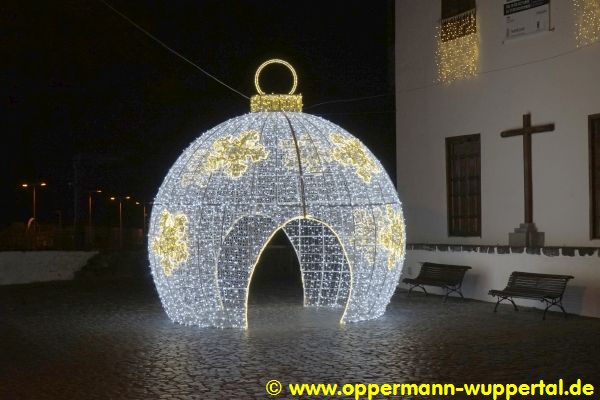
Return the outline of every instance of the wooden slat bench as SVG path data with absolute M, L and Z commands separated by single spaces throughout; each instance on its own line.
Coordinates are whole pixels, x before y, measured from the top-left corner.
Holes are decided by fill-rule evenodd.
M 467 270 L 472 268 L 468 266 L 454 265 L 425 262 L 422 264 L 420 272 L 416 278 L 404 278 L 403 282 L 411 285 L 408 292 L 408 297 L 414 288 L 419 287 L 424 291 L 426 295 L 428 294 L 424 286 L 433 286 L 442 288 L 446 290 L 444 298 L 445 303 L 450 293 L 457 293 L 464 299 L 461 291 L 462 281 Z
M 512 298 L 521 298 L 538 300 L 545 303 L 546 307 L 543 314 L 543 320 L 546 316 L 546 313 L 550 307 L 555 306 L 560 307 L 566 319 L 567 314 L 562 304 L 562 298 L 568 281 L 575 277 L 568 275 L 560 275 L 532 273 L 515 271 L 511 273 L 506 289 L 500 290 L 490 290 L 489 295 L 499 297 L 494 309 L 495 313 L 501 301 L 508 300 L 513 304 L 515 311 L 519 311 Z

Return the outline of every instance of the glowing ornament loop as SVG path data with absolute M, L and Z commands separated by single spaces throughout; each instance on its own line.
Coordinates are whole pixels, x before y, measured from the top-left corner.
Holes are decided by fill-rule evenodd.
M 266 93 L 261 89 L 259 81 L 260 74 L 265 67 L 272 64 L 279 64 L 283 65 L 289 69 L 292 75 L 293 79 L 293 84 L 291 89 L 288 94 L 293 95 L 296 91 L 298 80 L 297 75 L 295 70 L 290 63 L 280 59 L 271 59 L 262 63 L 258 68 L 255 74 L 254 83 L 255 81 L 255 86 L 259 95 L 265 95 Z

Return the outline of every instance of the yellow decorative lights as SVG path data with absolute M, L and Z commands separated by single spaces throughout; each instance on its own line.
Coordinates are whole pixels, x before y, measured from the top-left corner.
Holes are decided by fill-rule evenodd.
M 392 206 L 388 205 L 385 210 L 386 220 L 386 224 L 379 236 L 379 244 L 388 251 L 387 263 L 388 269 L 392 269 L 399 261 L 403 260 L 405 253 L 405 227 L 403 215 L 400 211 L 395 210 Z
M 279 59 L 271 59 L 262 63 L 258 68 L 255 74 L 254 82 L 256 87 L 258 95 L 265 95 L 265 92 L 261 89 L 259 80 L 260 78 L 260 74 L 265 67 L 272 64 L 279 64 L 283 65 L 289 69 L 292 74 L 293 80 L 292 88 L 288 94 L 293 95 L 296 90 L 298 82 L 297 74 L 296 74 L 295 70 L 291 64 L 286 61 Z
M 294 87 L 289 95 L 265 95 L 258 83 L 259 70 L 279 60 L 261 66 L 255 77 L 262 110 L 233 118 L 204 133 L 185 150 L 166 176 L 155 199 L 149 226 L 149 258 L 155 284 L 165 311 L 173 321 L 187 325 L 247 328 L 247 301 L 254 269 L 273 235 L 280 229 L 289 238 L 298 258 L 304 289 L 304 306 L 309 307 L 344 307 L 341 323 L 373 319 L 383 314 L 399 280 L 404 252 L 404 235 L 401 205 L 393 185 L 379 162 L 361 142 L 340 127 L 322 118 L 303 113 L 295 106 L 276 104 L 274 96 L 294 96 Z
M 333 159 L 343 165 L 350 166 L 354 168 L 357 175 L 366 183 L 370 183 L 373 175 L 381 171 L 373 159 L 365 151 L 364 145 L 357 139 L 353 137 L 347 137 L 336 132 L 330 134 L 330 139 L 336 146 L 332 154 Z
M 189 253 L 187 244 L 188 226 L 188 220 L 185 214 L 171 214 L 168 210 L 163 210 L 158 221 L 158 232 L 152 243 L 152 249 L 159 258 L 163 271 L 166 276 L 171 276 L 173 272 L 177 268 L 188 259 Z
M 255 95 L 251 97 L 251 112 L 285 111 L 293 111 L 297 112 L 302 111 L 303 104 L 301 95 Z
M 291 64 L 281 59 L 271 59 L 261 64 L 256 71 L 254 81 L 256 90 L 258 94 L 251 97 L 251 112 L 286 111 L 298 112 L 302 111 L 302 96 L 294 94 L 296 90 L 298 82 L 297 74 Z M 293 79 L 292 87 L 288 94 L 272 94 L 268 95 L 261 89 L 260 82 L 260 74 L 265 67 L 272 64 L 279 64 L 283 65 L 289 69 L 292 75 Z
M 205 171 L 212 172 L 221 169 L 230 177 L 236 179 L 241 177 L 248 169 L 249 164 L 258 162 L 266 159 L 268 155 L 268 151 L 259 143 L 260 135 L 257 131 L 251 130 L 241 132 L 238 136 L 230 136 L 218 139 L 214 143 L 211 150 L 206 158 L 204 165 Z
M 437 39 L 437 50 L 436 58 L 439 82 L 447 83 L 476 75 L 479 63 L 479 40 L 476 27 L 476 16 L 475 9 L 459 16 L 442 20 L 441 26 L 438 30 Z
M 574 0 L 575 17 L 576 39 L 578 47 L 585 46 L 600 40 L 600 0 Z

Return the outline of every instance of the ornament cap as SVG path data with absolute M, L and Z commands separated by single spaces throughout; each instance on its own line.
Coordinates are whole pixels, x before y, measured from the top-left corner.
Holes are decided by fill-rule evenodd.
M 286 61 L 279 59 L 271 59 L 262 63 L 258 68 L 255 74 L 254 82 L 258 94 L 251 97 L 251 112 L 287 111 L 302 111 L 302 94 L 295 95 L 298 81 L 296 72 L 292 65 Z M 289 69 L 292 75 L 293 79 L 292 87 L 288 94 L 272 94 L 268 95 L 261 89 L 259 80 L 262 69 L 271 64 L 279 64 L 283 65 Z

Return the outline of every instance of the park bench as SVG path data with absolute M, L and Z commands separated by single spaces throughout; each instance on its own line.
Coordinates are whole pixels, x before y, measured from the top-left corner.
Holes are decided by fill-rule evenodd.
M 444 302 L 446 301 L 450 293 L 458 293 L 464 299 L 461 291 L 462 281 L 467 270 L 472 268 L 468 266 L 454 265 L 425 262 L 422 264 L 420 272 L 416 278 L 404 278 L 403 282 L 411 285 L 408 292 L 408 297 L 414 288 L 419 287 L 423 290 L 426 295 L 428 294 L 424 286 L 433 286 L 445 289 L 446 293 L 444 297 Z
M 519 311 L 512 298 L 521 298 L 538 300 L 545 303 L 546 307 L 544 311 L 543 318 L 545 321 L 546 313 L 550 307 L 555 306 L 560 307 L 566 319 L 567 314 L 562 304 L 562 298 L 568 281 L 575 277 L 568 275 L 560 275 L 532 273 L 515 271 L 511 273 L 506 289 L 500 290 L 490 290 L 489 295 L 499 297 L 494 309 L 495 313 L 501 301 L 508 300 L 513 304 L 515 311 Z

